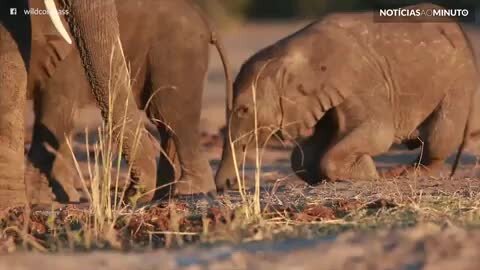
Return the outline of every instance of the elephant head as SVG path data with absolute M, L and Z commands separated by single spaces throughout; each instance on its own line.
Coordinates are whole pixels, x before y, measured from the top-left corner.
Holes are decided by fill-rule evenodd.
M 337 91 L 336 82 L 331 80 L 330 71 L 327 66 L 339 65 L 329 56 L 332 43 L 327 39 L 318 44 L 308 37 L 298 37 L 292 41 L 289 37 L 260 51 L 244 63 L 234 83 L 233 106 L 227 126 L 228 134 L 224 144 L 221 164 L 215 178 L 218 191 L 223 189 L 236 177 L 235 164 L 239 167 L 242 163 L 244 152 L 254 147 L 263 147 L 268 139 L 275 133 L 282 139 L 294 140 L 301 136 L 309 134 L 315 125 L 329 109 L 339 104 L 348 95 Z
M 216 175 L 215 180 L 218 190 L 222 190 L 229 185 L 236 176 L 236 169 L 241 166 L 247 153 L 252 153 L 255 147 L 262 148 L 273 135 L 280 135 L 283 139 L 287 133 L 291 138 L 296 136 L 297 130 L 300 126 L 292 120 L 297 118 L 298 110 L 286 104 L 282 92 L 285 86 L 282 78 L 285 64 L 283 60 L 272 56 L 271 48 L 267 48 L 254 56 L 244 63 L 234 83 L 233 90 L 233 104 L 228 116 L 227 133 L 224 143 L 221 163 Z
M 281 120 L 276 116 L 280 115 L 280 109 L 279 105 L 276 101 L 278 97 L 273 83 L 268 75 L 264 74 L 259 74 L 262 68 L 265 74 L 268 71 L 268 62 L 263 62 L 247 68 L 244 64 L 234 84 L 233 88 L 234 94 L 232 108 L 227 114 L 227 130 L 224 142 L 222 157 L 222 161 L 215 177 L 215 181 L 218 191 L 224 190 L 225 186 L 229 186 L 235 177 L 236 168 L 235 165 L 240 166 L 245 154 L 258 144 L 262 145 L 267 141 L 269 134 L 274 133 L 278 128 Z M 262 91 L 255 91 L 260 88 Z

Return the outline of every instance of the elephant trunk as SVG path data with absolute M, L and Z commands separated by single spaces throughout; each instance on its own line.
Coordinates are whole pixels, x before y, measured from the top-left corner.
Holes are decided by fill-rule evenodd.
M 224 143 L 222 154 L 222 158 L 219 167 L 215 176 L 215 182 L 217 189 L 219 192 L 232 187 L 234 181 L 236 181 L 237 175 L 236 169 L 240 168 L 243 164 L 242 151 L 241 149 L 237 149 L 238 147 L 235 148 L 235 153 L 233 152 L 230 144 L 227 138 Z
M 119 29 L 115 0 L 87 1 L 66 0 L 66 5 L 70 12 L 68 20 L 79 51 L 86 74 L 103 117 L 106 122 L 111 121 L 114 130 L 113 135 L 117 142 L 123 137 L 123 153 L 131 168 L 131 176 L 135 189 L 130 189 L 130 194 L 140 187 L 149 194 L 141 197 L 139 202 L 146 202 L 153 198 L 154 190 L 156 186 L 156 158 L 153 142 L 147 135 L 142 121 L 142 117 L 132 96 L 129 73 L 119 37 Z

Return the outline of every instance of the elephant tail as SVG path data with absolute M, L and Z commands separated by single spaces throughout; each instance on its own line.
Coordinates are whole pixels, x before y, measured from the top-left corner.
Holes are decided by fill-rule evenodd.
M 229 116 L 233 106 L 233 86 L 232 77 L 231 66 L 225 52 L 225 49 L 221 40 L 217 32 L 210 22 L 210 21 L 207 17 L 202 9 L 196 4 L 190 1 L 192 6 L 197 10 L 197 12 L 202 19 L 206 25 L 210 33 L 210 42 L 217 50 L 222 62 L 225 77 L 226 85 L 226 120 L 228 123 Z
M 473 114 L 475 103 L 475 93 L 473 93 L 469 103 L 467 119 L 463 135 L 462 141 L 457 152 L 453 165 L 451 170 L 450 177 L 453 177 L 459 164 L 461 156 L 465 148 L 471 132 L 472 130 Z M 464 37 L 468 47 L 472 55 L 472 60 L 473 60 L 477 76 L 480 75 L 478 63 L 477 58 L 477 54 L 466 31 L 464 27 L 461 23 L 457 23 Z M 477 85 L 476 91 L 480 91 L 480 85 Z
M 226 86 L 226 110 L 227 122 L 231 111 L 233 108 L 233 84 L 231 74 L 231 66 L 230 66 L 228 58 L 227 58 L 223 44 L 219 39 L 218 35 L 215 32 L 211 31 L 211 44 L 215 46 L 218 52 L 221 59 L 225 76 Z
M 469 105 L 468 112 L 467 120 L 463 135 L 462 141 L 457 152 L 453 165 L 451 170 L 450 177 L 453 177 L 459 164 L 460 160 L 460 158 L 464 150 L 467 143 L 467 141 L 471 132 L 471 128 L 473 115 L 472 114 L 474 103 L 474 99 L 472 98 Z M 477 88 L 476 91 L 480 91 Z

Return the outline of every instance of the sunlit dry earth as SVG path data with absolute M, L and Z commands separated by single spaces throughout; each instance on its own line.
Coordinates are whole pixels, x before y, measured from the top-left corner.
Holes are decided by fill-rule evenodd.
M 312 187 L 299 180 L 290 169 L 290 152 L 293 146 L 277 144 L 266 152 L 262 160 L 261 219 L 253 218 L 243 203 L 241 194 L 235 191 L 220 194 L 216 200 L 209 198 L 185 198 L 167 201 L 132 213 L 128 208 L 118 222 L 115 235 L 90 247 L 96 250 L 120 249 L 143 252 L 128 255 L 96 252 L 86 255 L 58 255 L 52 258 L 41 255 L 29 255 L 28 259 L 21 258 L 24 248 L 43 251 L 85 251 L 85 233 L 72 234 L 67 231 L 86 227 L 87 215 L 85 205 L 69 206 L 53 213 L 48 211 L 35 213 L 27 229 L 32 236 L 22 238 L 22 233 L 10 231 L 0 242 L 0 253 L 17 250 L 20 254 L 4 257 L 0 261 L 0 269 L 20 269 L 60 267 L 64 269 L 93 269 L 100 266 L 104 269 L 271 269 L 329 269 L 451 269 L 452 264 L 465 270 L 477 265 L 479 256 L 476 248 L 480 243 L 480 196 L 480 184 L 476 153 L 480 153 L 480 143 L 471 146 L 463 157 L 461 166 L 455 178 L 410 178 L 385 179 L 377 181 L 325 183 Z M 221 154 L 222 140 L 220 130 L 224 125 L 225 93 L 222 66 L 215 51 L 212 47 L 210 71 L 206 85 L 202 115 L 202 143 L 215 171 Z M 304 26 L 309 22 L 286 23 L 252 23 L 231 29 L 224 34 L 225 45 L 235 75 L 244 60 L 256 51 Z M 86 108 L 78 114 L 76 125 L 80 135 L 75 139 L 74 148 L 83 174 L 88 176 L 84 130 L 86 126 L 93 134 L 100 122 L 100 115 L 94 108 Z M 396 147 L 389 153 L 375 159 L 380 169 L 400 164 L 406 164 L 415 159 L 417 152 Z M 3 214 L 3 225 L 23 227 L 19 212 L 12 210 Z M 246 167 L 248 192 L 252 193 L 255 168 L 253 164 Z M 480 47 L 479 35 L 473 33 L 474 48 Z M 27 130 L 31 132 L 31 119 L 27 124 Z M 27 115 L 32 118 L 31 111 L 27 110 Z M 169 248 L 151 251 L 158 247 Z

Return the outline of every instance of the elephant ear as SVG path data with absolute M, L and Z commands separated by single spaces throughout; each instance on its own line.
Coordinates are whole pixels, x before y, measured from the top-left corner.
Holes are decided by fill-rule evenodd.
M 348 83 L 343 83 L 341 71 L 333 75 L 333 70 L 339 70 L 334 63 L 328 63 L 317 61 L 313 58 L 296 56 L 285 59 L 277 77 L 280 82 L 281 88 L 280 103 L 283 115 L 282 128 L 290 133 L 298 135 L 312 129 L 328 110 L 340 104 L 351 95 L 352 88 L 348 86 Z
M 60 62 L 64 60 L 69 54 L 75 51 L 75 47 L 64 40 L 51 21 L 49 16 L 39 15 L 31 15 L 32 33 L 32 57 L 35 61 L 32 68 L 41 70 L 42 74 L 51 77 L 56 70 L 56 68 Z M 34 8 L 44 9 L 40 1 L 31 1 Z M 63 25 L 69 26 L 63 16 L 61 18 Z
M 67 58 L 67 56 L 75 51 L 75 47 L 73 45 L 69 44 L 62 38 L 57 35 L 47 35 L 46 39 L 47 39 L 45 60 L 43 63 L 43 69 L 49 77 L 53 76 L 60 62 L 61 62 Z

